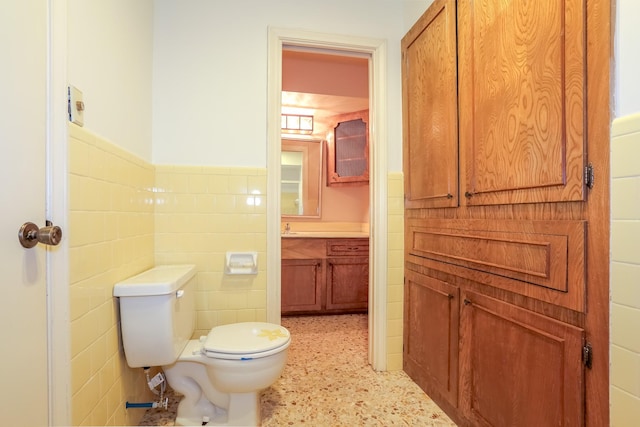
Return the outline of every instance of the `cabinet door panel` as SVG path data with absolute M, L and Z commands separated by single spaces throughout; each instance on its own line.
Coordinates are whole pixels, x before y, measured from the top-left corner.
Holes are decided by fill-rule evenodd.
M 464 189 L 468 204 L 473 205 L 578 200 L 584 199 L 583 176 L 585 141 L 585 0 L 549 1 L 478 1 L 464 0 L 459 2 L 459 88 L 461 156 L 465 157 L 466 180 Z
M 327 186 L 361 185 L 367 184 L 369 180 L 369 114 L 368 110 L 342 114 L 330 118 L 330 126 L 334 131 L 328 135 L 327 144 Z
M 407 208 L 449 207 L 458 205 L 458 147 L 456 47 L 456 8 L 454 0 L 439 0 L 434 3 L 416 25 L 402 40 L 403 64 L 403 113 L 405 134 L 404 153 L 405 193 L 405 204 Z
M 474 425 L 499 427 L 516 426 L 522 427 L 557 426 L 583 426 L 584 384 L 584 370 L 581 359 L 584 334 L 582 329 L 537 314 L 501 301 L 471 292 L 462 292 L 463 305 L 461 315 L 460 349 L 461 359 L 461 408 Z
M 326 306 L 327 310 L 350 309 L 367 309 L 368 305 L 368 257 L 345 257 L 343 258 L 327 258 L 327 297 Z
M 410 271 L 406 271 L 404 335 L 404 371 L 431 396 L 440 395 L 448 400 L 453 406 L 457 406 L 458 374 L 458 333 L 459 311 L 459 291 L 457 287 L 439 280 Z
M 299 312 L 320 311 L 322 308 L 322 260 L 318 259 L 282 259 L 281 264 L 281 308 L 282 314 L 289 314 Z

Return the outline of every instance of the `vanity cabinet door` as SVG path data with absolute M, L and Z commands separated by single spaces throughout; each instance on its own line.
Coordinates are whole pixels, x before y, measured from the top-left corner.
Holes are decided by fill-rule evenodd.
M 369 132 L 368 128 L 369 120 L 368 110 L 355 112 L 343 114 L 333 117 L 331 123 L 332 131 L 327 140 L 327 186 L 361 185 L 369 182 Z
M 283 315 L 288 314 L 294 314 L 300 312 L 320 312 L 322 308 L 323 272 L 323 259 L 282 259 L 281 264 L 281 311 Z
M 436 0 L 433 4 L 402 40 L 403 100 L 403 165 L 405 180 L 405 208 L 415 208 L 454 207 L 458 205 L 458 121 L 457 98 L 456 0 Z
M 332 257 L 326 259 L 327 271 L 326 307 L 327 311 L 332 310 L 359 310 L 366 311 L 368 307 L 368 257 Z

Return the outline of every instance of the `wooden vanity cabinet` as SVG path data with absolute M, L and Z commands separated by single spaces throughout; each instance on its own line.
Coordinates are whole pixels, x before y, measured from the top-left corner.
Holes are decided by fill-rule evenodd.
M 323 260 L 319 258 L 317 259 L 281 259 L 281 302 L 282 312 L 289 314 L 304 312 L 313 312 L 322 310 L 323 286 L 324 279 L 323 274 Z
M 332 117 L 330 123 L 331 132 L 327 140 L 327 186 L 359 185 L 368 184 L 369 178 L 369 110 L 342 114 Z
M 329 238 L 282 238 L 281 280 L 281 315 L 308 314 L 328 314 L 366 312 L 368 308 L 368 272 L 369 268 L 368 249 L 368 239 L 363 238 L 351 239 Z
M 326 260 L 327 273 L 326 304 L 326 310 L 351 310 L 366 311 L 368 306 L 368 257 L 331 257 Z

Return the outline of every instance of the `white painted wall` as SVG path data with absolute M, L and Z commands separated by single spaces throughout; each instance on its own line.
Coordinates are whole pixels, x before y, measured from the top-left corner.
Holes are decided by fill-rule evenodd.
M 162 163 L 244 166 L 264 166 L 266 162 L 266 39 L 268 25 L 388 39 L 389 44 L 388 87 L 390 113 L 388 126 L 390 171 L 401 171 L 401 120 L 400 39 L 434 0 L 349 0 L 305 1 L 285 0 L 226 2 L 199 0 L 113 0 L 105 1 L 68 0 L 68 81 L 84 92 L 86 108 L 85 127 L 147 160 Z M 615 116 L 620 117 L 640 111 L 640 57 L 636 53 L 640 40 L 640 28 L 634 21 L 640 14 L 640 3 L 635 0 L 616 0 L 615 49 Z
M 614 0 L 616 5 L 615 50 L 615 116 L 620 118 L 640 111 L 640 57 L 638 53 L 640 46 L 640 27 L 637 22 L 640 15 L 640 3 L 636 0 Z
M 151 160 L 152 143 L 151 136 L 151 89 L 153 42 L 153 0 L 68 0 L 68 82 L 83 91 L 86 109 L 84 115 L 85 122 L 84 127 L 148 161 Z
M 160 164 L 175 164 L 267 167 L 267 36 L 269 26 L 383 39 L 388 40 L 388 110 L 389 170 L 399 171 L 402 167 L 400 49 L 400 40 L 404 32 L 402 1 L 376 0 L 325 0 L 321 1 L 279 0 L 210 1 L 204 0 L 155 0 L 154 8 L 153 144 L 152 162 Z
M 433 0 L 353 0 L 303 1 L 285 0 L 226 2 L 199 0 L 176 1 L 172 0 L 68 0 L 68 82 L 83 91 L 85 104 L 85 127 L 146 160 L 158 163 L 239 166 L 266 166 L 266 115 L 267 27 L 274 26 L 388 39 L 388 75 L 389 139 L 389 171 L 402 170 L 401 127 L 400 39 Z
M 435 0 L 405 0 L 402 2 L 403 8 L 403 35 L 407 32 L 420 17 Z

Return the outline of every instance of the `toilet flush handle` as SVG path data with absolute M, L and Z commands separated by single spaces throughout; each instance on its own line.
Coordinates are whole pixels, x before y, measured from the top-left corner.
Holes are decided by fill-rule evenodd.
M 176 292 L 176 298 L 182 298 L 184 295 L 184 291 L 185 290 L 181 289 L 177 291 Z

